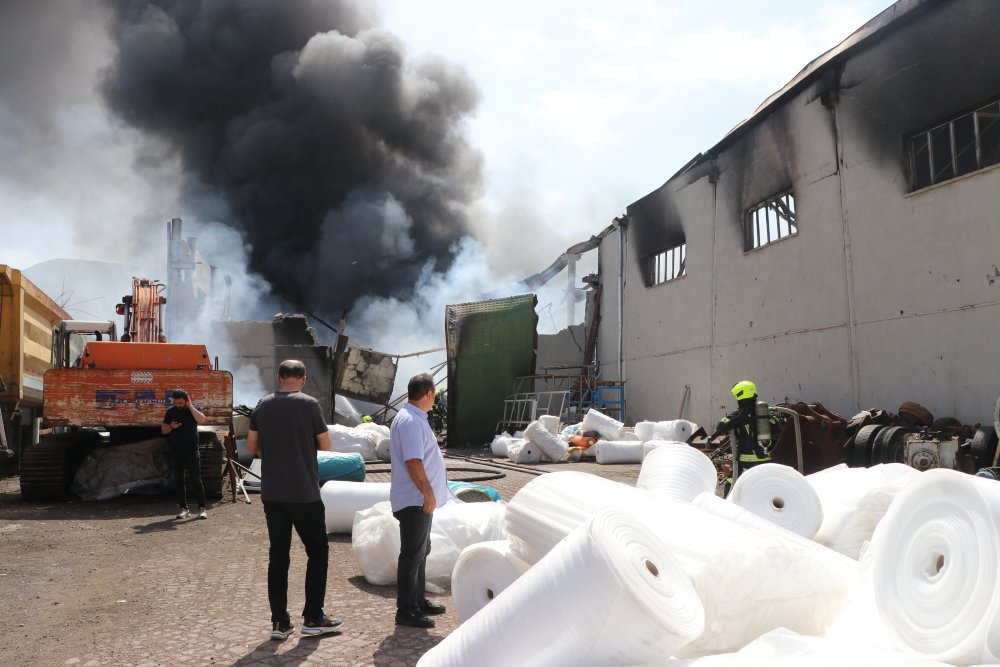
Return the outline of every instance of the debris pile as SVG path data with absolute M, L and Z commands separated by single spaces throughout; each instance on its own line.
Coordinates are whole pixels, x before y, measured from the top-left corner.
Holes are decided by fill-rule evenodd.
M 559 418 L 553 415 L 542 416 L 528 424 L 524 431 L 511 434 L 505 432 L 495 436 L 490 446 L 492 455 L 499 458 L 508 457 L 513 463 L 530 464 L 545 462 L 578 461 L 582 458 L 594 458 L 598 464 L 641 463 L 648 452 L 663 442 L 687 442 L 698 429 L 698 425 L 686 420 L 676 420 L 638 423 L 634 429 L 625 427 L 623 423 L 594 409 L 589 409 L 580 424 L 569 425 L 560 432 Z

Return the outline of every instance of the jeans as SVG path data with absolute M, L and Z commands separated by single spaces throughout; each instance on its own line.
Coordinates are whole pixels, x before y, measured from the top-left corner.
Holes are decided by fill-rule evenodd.
M 425 600 L 425 575 L 426 559 L 431 550 L 430 534 L 432 522 L 432 514 L 426 514 L 420 506 L 404 507 L 392 515 L 399 521 L 401 544 L 397 572 L 397 611 L 418 611 Z
M 306 550 L 307 562 L 305 581 L 305 603 L 302 614 L 308 621 L 322 619 L 327 579 L 329 545 L 326 530 L 324 505 L 321 500 L 308 503 L 298 503 L 267 501 L 263 502 L 269 539 L 268 592 L 272 622 L 289 622 L 287 606 L 288 572 L 290 561 L 291 533 L 293 526 Z
M 179 508 L 187 509 L 187 492 L 184 475 L 185 469 L 195 486 L 199 508 L 206 508 L 205 492 L 200 473 L 200 454 L 197 448 L 186 450 L 174 450 L 170 452 L 176 486 L 176 495 Z

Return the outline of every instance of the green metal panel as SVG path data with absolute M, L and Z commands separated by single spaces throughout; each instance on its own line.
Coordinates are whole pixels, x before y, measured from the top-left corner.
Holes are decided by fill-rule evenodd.
M 446 330 L 448 361 L 448 447 L 480 447 L 492 441 L 497 423 L 502 419 L 504 399 L 512 393 L 515 377 L 534 374 L 536 355 L 536 295 L 529 294 L 508 298 L 448 306 L 446 310 Z

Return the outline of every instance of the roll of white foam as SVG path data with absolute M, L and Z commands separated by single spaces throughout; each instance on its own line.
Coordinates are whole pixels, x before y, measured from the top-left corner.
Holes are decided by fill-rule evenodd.
M 664 543 L 648 527 L 622 511 L 606 510 L 595 515 L 489 604 L 445 638 L 418 661 L 418 667 L 466 667 L 477 664 L 534 667 L 604 667 L 610 665 L 627 665 L 665 659 L 700 634 L 704 624 L 704 611 L 693 588 Z
M 466 621 L 489 603 L 531 567 L 512 552 L 508 540 L 477 543 L 463 549 L 455 565 L 452 575 L 452 594 L 454 601 L 456 614 L 461 622 Z
M 850 468 L 843 464 L 806 476 L 820 500 L 823 513 L 823 521 L 813 540 L 855 559 L 859 558 L 863 544 L 870 540 L 878 523 L 885 514 L 894 498 L 920 472 L 901 463 L 877 464 L 869 468 Z
M 554 462 L 559 462 L 566 458 L 567 454 L 567 444 L 558 437 L 545 428 L 540 421 L 537 420 L 530 423 L 525 429 L 524 434 L 526 439 L 538 447 L 541 453 L 542 459 Z
M 768 463 L 755 466 L 740 474 L 728 498 L 732 502 L 797 534 L 810 538 L 814 536 L 823 521 L 823 513 L 819 498 L 812 486 L 797 470 L 785 465 Z
M 703 662 L 700 658 L 689 667 L 706 667 L 713 664 L 728 667 L 801 667 L 805 665 L 812 667 L 949 667 L 944 663 L 910 655 L 895 650 L 868 646 L 854 642 L 834 641 L 829 639 L 800 635 L 783 628 L 765 634 L 737 652 L 727 656 L 724 662 Z
M 686 442 L 690 439 L 693 433 L 698 427 L 696 424 L 687 420 L 680 419 L 656 422 L 652 439 L 661 440 Z
M 378 503 L 389 499 L 390 483 L 378 483 L 335 481 L 328 481 L 321 487 L 320 494 L 324 505 L 326 526 L 327 533 L 351 533 L 356 512 L 367 509 Z
M 435 509 L 431 529 L 431 549 L 426 562 L 426 590 L 441 593 L 450 586 L 451 576 L 461 551 L 474 543 L 504 539 L 504 515 L 507 505 L 501 502 L 467 503 L 451 501 Z M 382 502 L 356 513 L 352 533 L 352 549 L 359 566 L 367 581 L 375 585 L 390 585 L 396 583 L 396 571 L 400 548 L 399 523 L 392 514 L 390 502 Z
M 647 421 L 639 421 L 634 428 L 634 433 L 638 436 L 640 440 L 645 441 L 654 440 L 654 430 L 657 422 Z
M 623 427 L 618 436 L 617 440 L 627 442 L 643 442 L 643 440 L 637 436 L 634 432 L 634 430 L 627 427 Z
M 508 446 L 514 438 L 505 432 L 495 437 L 491 444 L 491 451 L 494 457 L 508 457 Z
M 581 424 L 581 432 L 596 431 L 605 439 L 610 440 L 616 440 L 623 426 L 622 422 L 614 419 L 592 408 L 586 413 Z
M 533 443 L 525 439 L 518 439 L 509 442 L 507 446 L 507 456 L 512 462 L 522 464 L 535 464 L 541 462 L 541 450 Z
M 381 438 L 377 444 L 375 453 L 376 457 L 379 461 L 388 462 L 391 460 L 391 438 Z
M 641 463 L 644 455 L 644 447 L 642 441 L 619 441 L 603 440 L 596 443 L 593 447 L 596 451 L 595 455 L 597 463 L 602 464 L 637 463 Z
M 1000 486 L 994 481 L 944 469 L 933 469 L 919 474 L 899 493 L 875 531 L 871 543 L 875 602 L 886 629 L 899 647 L 929 658 L 959 665 L 1000 662 Z
M 336 424 L 327 426 L 331 442 L 331 451 L 342 453 L 359 453 L 365 461 L 376 460 L 376 447 L 382 435 L 376 430 L 357 427 L 351 427 Z
M 543 415 L 538 418 L 538 420 L 545 429 L 553 435 L 558 436 L 559 434 L 559 429 L 560 421 L 558 415 Z
M 659 497 L 690 503 L 701 492 L 715 493 L 718 478 L 715 466 L 704 453 L 682 442 L 651 441 L 645 444 L 648 450 L 642 464 L 636 486 L 650 492 Z
M 765 521 L 732 504 L 733 514 L 751 519 L 746 525 L 694 505 L 661 499 L 644 490 L 584 473 L 570 471 L 546 474 L 528 483 L 514 496 L 507 510 L 506 525 L 512 551 L 528 563 L 538 563 L 560 540 L 602 508 L 622 508 L 650 527 L 663 539 L 691 579 L 706 609 L 706 632 L 683 651 L 692 655 L 735 650 L 765 632 L 782 626 L 803 634 L 822 634 L 840 610 L 857 576 L 857 563 L 829 549 Z

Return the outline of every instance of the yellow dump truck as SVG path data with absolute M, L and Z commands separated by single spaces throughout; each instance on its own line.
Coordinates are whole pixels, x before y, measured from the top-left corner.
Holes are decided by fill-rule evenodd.
M 44 372 L 51 368 L 53 330 L 61 321 L 70 319 L 69 314 L 16 269 L 0 263 L 0 427 L 0 463 L 19 454 L 23 447 L 31 443 L 33 423 L 42 416 Z

